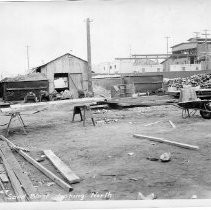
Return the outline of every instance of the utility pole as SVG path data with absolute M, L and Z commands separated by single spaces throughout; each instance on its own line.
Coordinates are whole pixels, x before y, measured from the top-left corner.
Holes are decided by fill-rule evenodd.
M 92 22 L 88 17 L 86 20 L 87 37 L 87 52 L 88 68 L 88 91 L 93 92 L 92 83 L 92 70 L 91 55 L 91 47 L 90 32 L 90 22 Z
M 30 69 L 29 56 L 29 46 L 28 45 L 26 46 L 27 52 L 27 66 L 28 74 Z
M 198 46 L 199 45 L 198 42 L 198 38 L 201 38 L 199 36 L 200 32 L 193 32 L 195 35 L 195 41 L 194 41 L 196 44 L 196 51 L 195 49 L 194 54 L 196 54 L 197 56 L 195 57 L 194 55 L 194 63 L 198 63 Z
M 206 32 L 210 31 L 206 29 L 202 31 L 204 31 L 204 34 L 201 34 L 205 36 L 205 49 L 206 47 L 205 52 L 206 52 L 205 57 L 206 61 L 205 59 L 206 66 L 206 70 L 208 70 L 208 45 L 207 41 L 208 35 L 211 35 Z
M 167 56 L 168 59 L 168 41 L 170 37 L 166 36 L 168 37 L 165 37 L 167 42 L 166 45 L 167 43 L 167 54 L 166 52 Z
M 129 45 L 129 49 L 130 53 L 129 57 L 131 58 L 132 56 L 132 52 L 131 45 Z

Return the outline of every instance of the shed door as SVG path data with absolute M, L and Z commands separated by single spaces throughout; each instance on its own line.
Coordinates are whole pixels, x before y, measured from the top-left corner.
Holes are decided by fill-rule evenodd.
M 80 73 L 70 73 L 69 76 L 69 81 L 70 87 L 68 88 L 71 88 L 69 89 L 73 91 L 75 96 L 73 97 L 78 97 L 78 90 L 83 90 L 83 81 L 82 74 Z
M 70 83 L 72 83 L 74 87 L 78 90 L 81 89 L 79 90 L 83 90 L 83 85 L 82 74 L 80 73 L 70 73 L 69 76 Z

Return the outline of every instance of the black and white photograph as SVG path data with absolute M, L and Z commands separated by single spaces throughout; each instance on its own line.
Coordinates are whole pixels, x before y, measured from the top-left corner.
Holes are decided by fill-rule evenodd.
M 40 205 L 48 203 L 48 209 L 54 209 L 57 204 L 65 204 L 68 208 L 87 208 L 108 208 L 121 207 L 127 204 L 131 207 L 180 207 L 184 201 L 186 206 L 190 207 L 211 205 L 211 57 L 211 1 L 207 0 L 77 0 L 73 1 L 0 1 L 0 204 L 19 210 L 20 205 Z

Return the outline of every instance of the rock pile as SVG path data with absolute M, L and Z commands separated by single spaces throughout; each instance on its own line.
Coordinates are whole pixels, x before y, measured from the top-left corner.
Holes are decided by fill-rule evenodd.
M 198 86 L 203 89 L 211 88 L 211 74 L 196 74 L 189 77 L 183 78 L 177 78 L 171 79 L 167 81 L 167 85 L 170 87 L 176 87 L 178 89 L 182 88 L 186 85 L 191 85 L 193 87 L 198 87 Z

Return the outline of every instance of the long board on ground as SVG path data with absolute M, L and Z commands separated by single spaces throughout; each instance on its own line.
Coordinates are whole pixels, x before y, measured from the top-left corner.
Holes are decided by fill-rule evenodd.
M 54 174 L 39 163 L 27 154 L 24 152 L 20 150 L 16 151 L 30 163 L 38 169 L 43 173 L 49 178 L 59 185 L 61 187 L 68 192 L 72 191 L 73 189 L 70 185 L 65 182 Z
M 44 153 L 46 156 L 54 166 L 62 175 L 68 182 L 72 184 L 73 183 L 75 183 L 80 182 L 80 178 L 64 163 L 61 159 L 54 154 L 52 150 L 44 150 Z
M 20 183 L 11 167 L 10 166 L 7 161 L 7 159 L 4 155 L 0 149 L 0 155 L 3 161 L 3 163 L 5 167 L 7 173 L 11 182 L 11 184 L 16 196 L 16 200 L 22 202 L 26 201 L 26 197 L 24 193 Z
M 198 150 L 199 148 L 198 146 L 188 145 L 190 144 L 185 144 L 173 141 L 168 140 L 161 138 L 149 136 L 137 134 L 135 134 L 132 136 L 140 139 L 146 139 L 157 142 L 164 143 L 180 147 L 188 149 Z
M 4 155 L 6 158 L 8 163 L 14 172 L 16 176 L 20 182 L 25 191 L 28 196 L 29 197 L 34 194 L 36 193 L 36 189 L 33 185 L 31 181 L 27 175 L 24 172 L 14 155 L 7 143 L 8 142 L 2 141 L 0 144 L 1 150 Z

